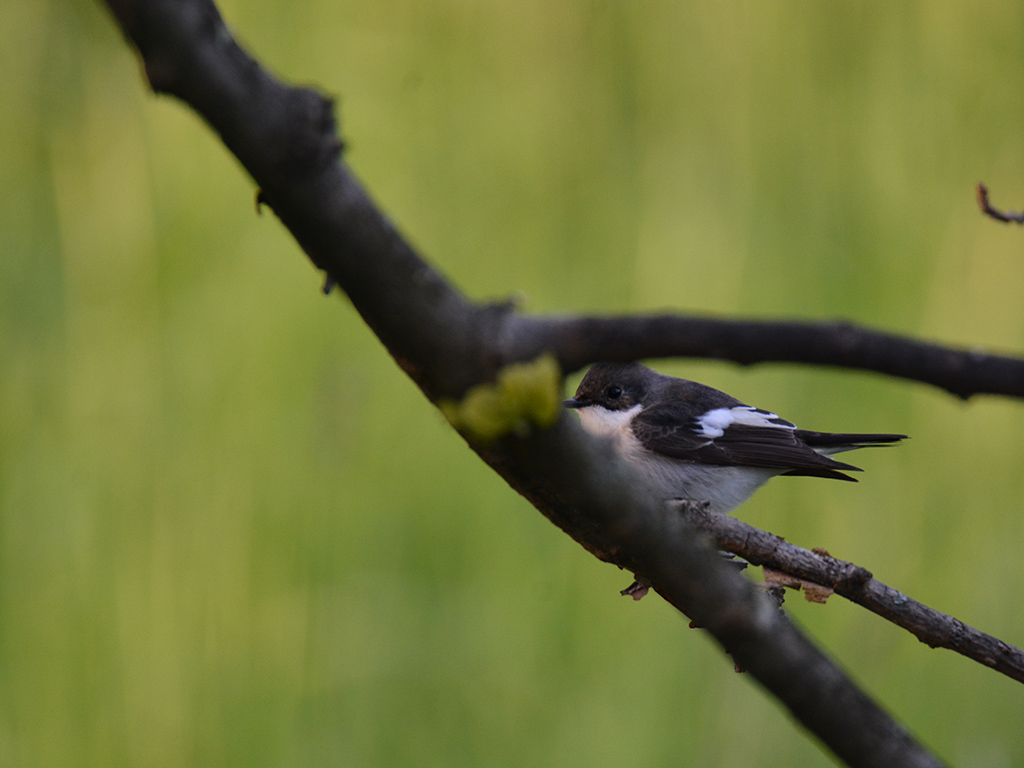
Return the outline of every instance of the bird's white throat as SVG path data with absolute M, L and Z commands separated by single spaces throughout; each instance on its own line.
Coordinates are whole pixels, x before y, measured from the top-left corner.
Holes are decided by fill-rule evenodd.
M 598 405 L 593 405 L 578 409 L 581 424 L 590 434 L 607 437 L 617 436 L 628 432 L 631 421 L 644 407 L 639 403 L 625 411 L 610 410 Z

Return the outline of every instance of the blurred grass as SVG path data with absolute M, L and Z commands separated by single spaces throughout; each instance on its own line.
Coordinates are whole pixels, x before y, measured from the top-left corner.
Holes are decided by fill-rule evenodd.
M 0 37 L 0 497 L 0 766 L 389 765 L 644 765 L 830 765 L 755 687 L 655 597 L 636 605 L 615 595 L 629 577 L 595 562 L 512 493 L 444 425 L 343 302 L 318 298 L 319 279 L 271 215 L 254 216 L 252 184 L 201 123 L 174 102 L 147 95 L 135 60 L 98 4 L 9 0 Z M 919 336 L 1003 350 L 1024 348 L 1024 232 L 982 219 L 973 205 L 973 184 L 985 179 L 998 206 L 1024 207 L 1021 91 L 1024 81 L 1024 9 L 1008 2 L 622 4 L 608 2 L 266 3 L 224 3 L 229 25 L 274 70 L 337 95 L 351 162 L 386 209 L 422 251 L 475 297 L 525 293 L 530 309 L 612 311 L 677 308 L 738 315 L 842 317 Z M 988 398 L 965 405 L 926 388 L 871 376 L 784 366 L 742 370 L 712 362 L 662 364 L 815 428 L 907 431 L 914 439 L 899 449 L 865 453 L 859 486 L 778 479 L 739 512 L 745 520 L 861 563 L 901 590 L 1015 644 L 1022 644 L 1021 404 Z M 807 607 L 794 595 L 790 611 L 879 699 L 943 756 L 958 765 L 1004 766 L 1024 763 L 1018 684 L 918 641 L 847 603 Z

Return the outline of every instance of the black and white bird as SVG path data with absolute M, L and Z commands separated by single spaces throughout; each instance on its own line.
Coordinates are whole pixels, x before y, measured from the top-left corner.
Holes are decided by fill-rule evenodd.
M 814 432 L 800 429 L 774 413 L 749 406 L 723 392 L 698 383 L 665 375 L 637 363 L 599 363 L 590 368 L 573 397 L 564 404 L 578 411 L 583 427 L 591 434 L 613 438 L 622 457 L 667 498 L 682 498 L 708 502 L 712 510 L 727 514 L 749 498 L 765 482 L 777 475 L 803 475 L 855 481 L 844 472 L 860 471 L 858 467 L 828 458 L 832 454 L 864 447 L 896 443 L 907 436 L 898 434 L 862 434 Z

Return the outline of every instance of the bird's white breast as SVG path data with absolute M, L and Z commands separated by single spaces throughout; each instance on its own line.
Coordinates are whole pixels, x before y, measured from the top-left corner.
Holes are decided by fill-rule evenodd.
M 659 455 L 646 449 L 632 432 L 631 422 L 644 406 L 638 404 L 625 411 L 613 411 L 596 405 L 578 409 L 581 425 L 592 435 L 613 439 L 621 456 L 632 464 L 643 478 L 668 498 L 685 498 L 710 502 L 711 508 L 718 512 L 727 513 L 743 502 L 758 488 L 774 475 L 778 474 L 778 470 L 743 467 L 714 466 L 682 461 Z M 699 420 L 700 427 L 709 440 L 722 435 L 727 427 L 736 423 L 782 428 L 780 424 L 768 422 L 776 415 L 745 406 L 719 409 L 705 413 Z
M 640 462 L 633 458 L 632 463 L 646 479 L 662 492 L 666 498 L 682 498 L 708 502 L 712 510 L 722 513 L 729 513 L 745 501 L 760 487 L 779 472 L 773 469 L 709 465 L 680 461 L 647 453 Z

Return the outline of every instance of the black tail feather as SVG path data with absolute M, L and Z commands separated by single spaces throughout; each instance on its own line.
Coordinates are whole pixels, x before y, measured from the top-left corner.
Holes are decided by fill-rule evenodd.
M 782 473 L 785 476 L 808 476 L 819 477 L 842 480 L 852 482 L 858 482 L 856 478 L 848 476 L 842 472 L 832 469 L 801 469 L 799 470 L 793 470 Z M 844 465 L 847 471 L 862 471 L 860 468 L 849 465 Z
M 878 434 L 838 433 L 826 433 L 803 430 L 796 430 L 795 436 L 813 448 L 829 448 L 841 450 L 851 450 L 857 448 L 894 444 L 908 437 L 906 435 L 882 433 Z

